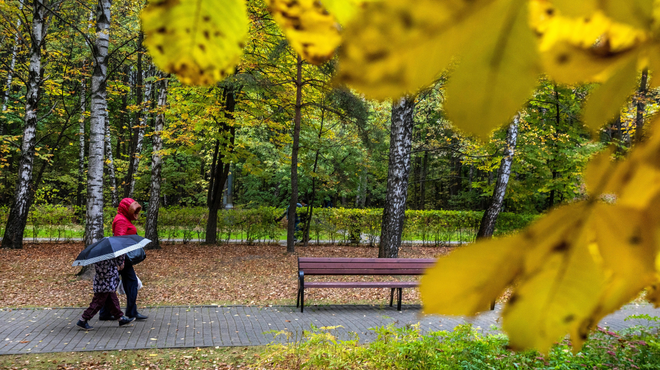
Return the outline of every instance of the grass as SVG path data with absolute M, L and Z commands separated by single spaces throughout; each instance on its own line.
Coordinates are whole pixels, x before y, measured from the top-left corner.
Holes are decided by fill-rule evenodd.
M 303 334 L 303 340 L 282 345 L 276 344 L 269 346 L 256 364 L 257 368 L 281 369 L 502 369 L 660 369 L 660 344 L 656 334 L 644 327 L 638 327 L 619 333 L 600 328 L 592 335 L 579 352 L 573 353 L 570 341 L 564 340 L 556 344 L 549 354 L 543 355 L 535 351 L 515 352 L 507 348 L 508 340 L 505 335 L 481 335 L 469 325 L 462 325 L 451 332 L 443 331 L 421 334 L 416 326 L 400 328 L 389 326 L 375 329 L 378 339 L 368 344 L 360 344 L 359 339 L 339 341 L 332 334 L 332 328 L 313 328 Z
M 0 356 L 0 369 L 14 370 L 23 369 L 39 370 L 58 369 L 76 370 L 81 369 L 122 369 L 130 370 L 138 368 L 145 369 L 222 369 L 226 370 L 244 368 L 246 363 L 254 363 L 256 359 L 254 356 L 264 352 L 266 347 L 217 347 L 215 348 L 168 349 L 89 352 L 74 352 L 16 355 L 10 355 Z

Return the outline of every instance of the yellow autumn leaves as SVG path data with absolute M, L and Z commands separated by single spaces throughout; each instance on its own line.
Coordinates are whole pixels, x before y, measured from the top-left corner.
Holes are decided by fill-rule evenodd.
M 519 349 L 535 348 L 547 353 L 552 345 L 568 333 L 576 350 L 581 347 L 589 332 L 605 316 L 637 296 L 645 287 L 659 284 L 660 261 L 657 257 L 660 241 L 660 135 L 655 135 L 648 142 L 637 148 L 627 160 L 617 163 L 610 161 L 610 152 L 601 153 L 591 161 L 585 173 L 586 183 L 590 196 L 589 200 L 556 209 L 523 232 L 514 236 L 481 242 L 460 249 L 438 262 L 422 279 L 421 290 L 425 313 L 473 315 L 486 309 L 488 303 L 496 299 L 507 286 L 514 290 L 503 312 L 503 328 L 509 336 L 511 347 Z M 660 298 L 654 288 L 647 298 L 657 305 Z M 598 199 L 605 194 L 615 198 L 615 202 L 606 202 Z M 660 128 L 660 122 L 655 121 L 654 130 Z
M 368 98 L 385 99 L 412 93 L 432 84 L 443 71 L 450 70 L 445 109 L 454 124 L 464 130 L 485 137 L 494 129 L 507 122 L 529 99 L 542 73 L 560 83 L 601 82 L 589 98 L 582 120 L 595 131 L 614 116 L 632 92 L 639 69 L 652 69 L 652 87 L 660 84 L 660 10 L 653 0 L 395 0 L 370 1 L 352 0 L 265 0 L 271 14 L 297 53 L 317 65 L 330 59 L 341 44 L 336 81 L 364 93 Z M 660 135 L 635 149 L 627 160 L 614 164 L 606 153 L 593 159 L 584 175 L 591 199 L 553 211 L 520 235 L 478 243 L 460 249 L 443 259 L 423 278 L 421 287 L 425 313 L 471 315 L 485 309 L 506 287 L 513 286 L 514 293 L 503 312 L 503 325 L 514 348 L 536 348 L 545 352 L 566 333 L 570 334 L 576 349 L 580 348 L 588 333 L 603 317 L 636 296 L 645 286 L 659 286 L 660 263 L 656 261 L 660 237 Z M 188 84 L 213 84 L 231 72 L 239 62 L 249 23 L 244 0 L 152 0 L 142 14 L 145 42 L 157 66 L 176 75 Z M 647 296 L 656 304 L 660 302 L 660 288 L 653 288 Z M 615 200 L 608 203 L 598 200 L 605 193 Z

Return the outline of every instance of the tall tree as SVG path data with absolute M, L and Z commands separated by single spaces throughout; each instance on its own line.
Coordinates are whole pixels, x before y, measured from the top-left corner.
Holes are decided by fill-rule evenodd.
M 91 83 L 91 111 L 88 168 L 87 207 L 84 242 L 87 246 L 103 238 L 103 179 L 105 136 L 106 120 L 108 119 L 106 82 L 107 78 L 109 35 L 111 16 L 111 0 L 101 0 L 97 3 L 96 16 L 96 38 L 94 46 L 94 68 Z
M 151 137 L 153 150 L 152 155 L 151 182 L 151 190 L 145 228 L 145 237 L 153 241 L 148 245 L 148 249 L 160 249 L 158 229 L 158 217 L 160 202 L 162 156 L 163 141 L 161 135 L 164 125 L 164 112 L 166 108 L 168 81 L 167 77 L 161 74 L 160 88 L 158 91 L 158 112 L 154 121 L 154 131 Z
M 20 48 L 19 39 L 19 35 L 21 27 L 21 19 L 20 16 L 16 22 L 16 28 L 14 38 L 14 42 L 12 46 L 12 51 L 10 64 L 7 72 L 5 89 L 4 89 L 2 101 L 2 107 L 0 112 L 5 112 L 7 109 L 7 104 L 12 84 L 13 77 L 19 46 Z M 24 4 L 23 0 L 19 0 L 19 12 L 22 12 Z M 4 134 L 3 133 L 4 121 L 0 126 L 0 135 Z
M 25 120 L 18 172 L 18 180 L 16 185 L 14 198 L 9 215 L 5 232 L 2 242 L 2 248 L 22 249 L 23 233 L 27 222 L 28 212 L 33 198 L 32 181 L 38 118 L 37 114 L 39 106 L 39 93 L 42 82 L 41 51 L 44 43 L 46 29 L 45 22 L 46 9 L 44 0 L 33 0 L 32 18 L 32 28 L 30 36 L 30 57 L 25 110 Z
M 235 97 L 237 92 L 234 87 L 228 87 L 224 89 L 225 103 L 225 121 L 221 122 L 220 133 L 224 136 L 221 140 L 226 141 L 226 147 L 220 150 L 221 139 L 217 139 L 216 143 L 211 172 L 211 180 L 209 186 L 209 191 L 207 201 L 209 212 L 206 229 L 206 243 L 213 244 L 217 242 L 217 226 L 218 212 L 222 206 L 223 190 L 229 174 L 230 168 L 230 161 L 226 160 L 226 154 L 233 149 L 236 133 L 235 126 L 233 122 L 236 103 Z
M 387 192 L 381 227 L 381 232 L 378 258 L 397 258 L 401 242 L 408 189 L 408 182 L 411 166 L 412 133 L 414 124 L 414 119 L 415 98 L 411 96 L 405 96 L 392 103 L 390 146 L 387 183 Z
M 484 214 L 481 221 L 479 230 L 477 234 L 477 239 L 489 238 L 493 235 L 497 218 L 502 209 L 503 204 L 510 176 L 517 139 L 519 122 L 519 117 L 517 114 L 507 130 L 506 146 L 504 153 L 498 172 L 497 180 L 490 205 Z
M 646 97 L 648 90 L 648 69 L 644 69 L 641 76 L 639 89 L 638 90 L 636 106 L 637 109 L 635 123 L 635 134 L 634 138 L 636 143 L 642 142 L 643 137 L 644 123 L 644 119 L 646 108 Z
M 302 90 L 303 86 L 302 73 L 302 69 L 303 61 L 300 55 L 297 55 L 296 72 L 296 78 L 295 82 L 296 90 L 295 113 L 294 118 L 293 139 L 291 161 L 291 196 L 288 210 L 287 241 L 287 253 L 295 253 L 295 248 L 294 242 L 295 234 L 295 222 L 298 200 L 298 158 L 302 105 Z
M 139 159 L 144 131 L 143 128 L 143 109 L 138 109 L 136 112 L 137 119 L 135 121 L 139 124 L 135 127 L 131 127 L 132 132 L 130 158 L 128 170 L 124 182 L 124 197 L 132 197 L 134 189 L 135 179 L 135 173 L 138 171 Z M 143 108 L 143 104 L 144 98 L 150 96 L 145 90 L 143 95 L 144 80 L 143 63 L 143 33 L 139 31 L 137 46 L 137 66 L 135 90 L 136 104 L 138 107 Z

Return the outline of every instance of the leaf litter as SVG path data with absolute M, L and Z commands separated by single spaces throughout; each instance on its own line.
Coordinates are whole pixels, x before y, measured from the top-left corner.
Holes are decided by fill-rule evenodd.
M 147 250 L 147 259 L 134 267 L 144 286 L 138 294 L 138 306 L 177 305 L 291 305 L 295 303 L 297 287 L 297 257 L 377 257 L 378 248 L 362 246 L 319 246 L 297 247 L 297 254 L 286 254 L 286 247 L 278 245 L 251 245 L 239 244 L 221 245 L 181 244 L 164 244 L 162 250 Z M 19 250 L 0 250 L 0 307 L 15 308 L 40 307 L 86 307 L 92 299 L 92 282 L 76 277 L 81 268 L 70 265 L 83 247 L 82 243 L 48 244 L 50 243 L 26 244 Z M 375 289 L 306 289 L 306 304 L 389 304 L 389 289 Z M 452 248 L 440 247 L 403 246 L 398 255 L 402 258 L 434 258 L 448 253 Z M 322 276 L 310 277 L 306 281 L 361 281 L 418 279 L 418 277 L 391 277 L 353 276 L 339 277 Z M 405 304 L 420 304 L 418 289 L 405 289 L 403 299 Z

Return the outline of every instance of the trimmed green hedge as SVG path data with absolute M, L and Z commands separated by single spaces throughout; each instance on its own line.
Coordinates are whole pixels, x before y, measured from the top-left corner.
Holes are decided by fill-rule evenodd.
M 403 237 L 404 241 L 433 245 L 443 245 L 452 242 L 470 242 L 474 240 L 483 213 L 474 211 L 454 211 L 436 210 L 424 211 L 408 210 L 406 214 Z M 324 240 L 334 243 L 364 243 L 376 246 L 380 231 L 382 216 L 382 209 L 360 209 L 323 208 L 315 209 L 310 225 L 310 236 L 312 242 Z M 220 211 L 218 219 L 218 241 L 240 240 L 248 243 L 259 242 L 274 242 L 286 238 L 286 230 L 284 222 L 275 222 L 286 210 L 267 206 L 253 209 L 233 209 Z M 29 216 L 25 234 L 26 238 L 36 237 L 45 238 L 55 241 L 82 237 L 84 222 L 83 212 L 70 207 L 55 205 L 39 205 L 32 208 Z M 208 212 L 204 207 L 183 208 L 179 207 L 166 207 L 159 211 L 159 226 L 160 236 L 164 241 L 178 239 L 189 241 L 195 239 L 204 239 Z M 497 218 L 496 235 L 507 234 L 523 228 L 538 216 L 503 213 Z M 111 235 L 111 223 L 116 213 L 115 209 L 107 207 L 104 211 L 105 235 Z M 8 212 L 8 207 L 0 207 L 0 236 L 4 233 Z M 306 210 L 298 208 L 302 229 L 307 219 Z M 143 231 L 145 219 L 144 214 L 136 224 L 139 230 Z

